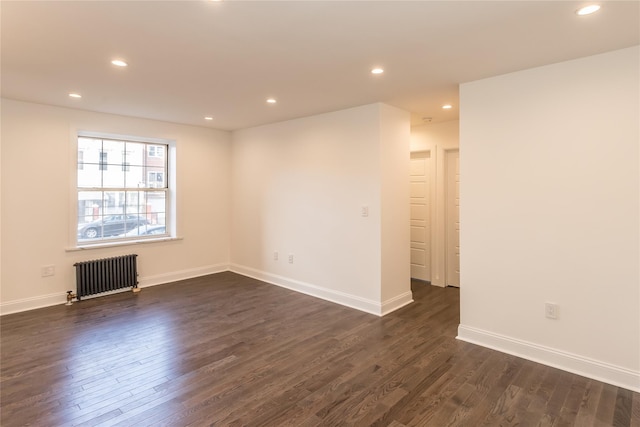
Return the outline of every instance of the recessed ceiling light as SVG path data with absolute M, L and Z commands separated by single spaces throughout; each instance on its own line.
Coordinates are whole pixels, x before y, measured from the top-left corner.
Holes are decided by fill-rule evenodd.
M 204 119 L 209 121 L 213 120 L 213 117 L 207 116 L 208 117 L 204 117 Z
M 384 73 L 384 69 L 380 68 L 373 68 L 371 71 L 372 74 L 380 74 Z
M 276 99 L 272 98 L 270 98 L 265 101 L 270 104 L 275 104 L 277 102 Z
M 120 67 L 126 67 L 128 65 L 125 61 L 116 59 L 111 61 L 112 64 L 117 66 Z
M 594 4 L 593 5 L 589 5 L 581 8 L 576 11 L 576 14 L 581 15 L 579 16 L 588 15 L 598 11 L 601 7 L 600 5 Z
M 452 105 L 448 104 L 446 104 L 442 106 L 442 109 L 452 109 Z
M 76 93 L 69 93 L 69 97 L 74 98 L 81 98 L 82 96 L 80 94 Z

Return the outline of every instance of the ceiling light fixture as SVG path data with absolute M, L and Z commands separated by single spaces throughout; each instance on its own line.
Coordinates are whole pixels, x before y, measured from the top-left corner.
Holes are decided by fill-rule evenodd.
M 82 96 L 80 94 L 76 93 L 69 93 L 69 97 L 74 98 L 82 98 Z
M 450 104 L 446 104 L 442 106 L 442 109 L 452 109 L 452 105 Z
M 593 5 L 589 5 L 581 8 L 576 11 L 576 14 L 582 16 L 591 14 L 598 11 L 601 7 L 600 5 L 594 4 Z
M 204 117 L 204 119 L 209 121 L 213 120 L 213 117 L 207 116 L 208 117 Z
M 265 101 L 270 104 L 275 104 L 277 102 L 276 99 L 272 98 L 270 98 Z
M 117 59 L 116 60 L 112 60 L 111 63 L 116 66 L 121 67 L 125 67 L 129 65 L 125 62 L 125 61 Z
M 371 70 L 371 74 L 380 74 L 384 73 L 384 69 L 380 68 L 374 68 Z

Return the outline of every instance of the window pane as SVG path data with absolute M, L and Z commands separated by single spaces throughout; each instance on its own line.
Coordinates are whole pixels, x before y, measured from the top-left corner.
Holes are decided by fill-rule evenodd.
M 159 159 L 163 159 L 164 157 L 164 146 L 162 145 L 149 145 L 148 148 L 148 153 L 149 157 L 154 157 Z
M 99 170 L 103 172 L 102 179 L 102 187 L 121 188 L 124 184 L 124 178 L 122 168 L 124 143 L 118 141 L 102 140 L 102 147 L 98 153 L 98 158 Z
M 145 163 L 145 145 L 147 144 L 127 142 L 126 145 L 126 160 L 130 165 L 135 166 L 143 166 Z
M 103 191 L 80 191 L 78 194 L 78 225 L 77 234 L 79 240 L 86 240 L 99 239 L 102 235 L 103 231 L 102 224 L 102 217 Z
M 127 207 L 127 213 L 137 214 L 140 215 L 145 216 L 146 212 L 146 192 L 140 191 L 141 192 L 134 191 L 130 191 L 126 193 L 128 202 Z
M 122 141 L 107 140 L 103 140 L 102 147 L 102 151 L 105 157 L 105 162 L 109 165 L 121 165 L 125 160 L 125 143 Z
M 145 170 L 143 166 L 135 166 L 131 165 L 128 170 L 125 174 L 125 183 L 124 188 L 144 188 L 146 184 L 144 177 L 144 170 Z
M 165 188 L 165 173 L 164 168 L 160 167 L 147 167 L 147 188 Z
M 140 214 L 140 196 L 144 194 L 134 191 L 126 191 L 126 214 Z
M 102 150 L 102 139 L 88 138 L 82 137 L 78 139 L 78 152 L 83 151 L 83 161 L 85 164 L 88 163 L 99 164 L 99 154 Z
M 82 240 L 84 241 L 89 240 L 100 239 L 103 233 L 103 229 L 102 225 L 103 223 L 101 215 L 97 220 L 84 223 L 78 225 L 78 230 L 77 234 L 78 240 Z
M 89 164 L 85 163 L 82 169 L 78 170 L 77 175 L 77 183 L 78 187 L 83 188 L 97 188 L 102 186 L 102 171 L 99 170 L 99 164 Z
M 103 196 L 102 191 L 80 191 L 78 194 L 78 224 L 82 224 L 96 220 L 102 215 L 102 208 Z
M 165 224 L 144 224 L 133 229 L 127 233 L 127 236 L 135 237 L 144 236 L 151 236 L 166 235 L 167 233 Z
M 126 232 L 124 210 L 125 212 L 125 193 L 121 191 L 105 191 L 104 194 L 103 204 L 102 237 L 112 237 L 124 234 Z
M 160 192 L 154 192 L 147 192 L 146 215 L 147 220 L 149 220 L 151 224 L 166 224 L 166 194 L 164 191 Z
M 107 169 L 102 171 L 103 182 L 102 186 L 108 188 L 123 188 L 125 185 L 125 176 L 126 172 L 123 170 L 122 165 L 115 166 L 111 164 Z

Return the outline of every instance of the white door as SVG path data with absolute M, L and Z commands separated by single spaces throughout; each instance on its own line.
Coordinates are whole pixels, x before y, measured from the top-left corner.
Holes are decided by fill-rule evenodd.
M 459 235 L 460 231 L 459 212 L 459 150 L 445 151 L 445 223 L 446 234 L 445 243 L 446 247 L 445 254 L 445 266 L 446 270 L 445 285 L 459 287 L 460 285 L 460 258 Z
M 411 185 L 410 197 L 411 263 L 411 277 L 417 279 L 427 281 L 431 281 L 431 225 L 430 214 L 431 208 L 430 187 L 431 159 L 430 152 L 411 153 L 410 173 Z

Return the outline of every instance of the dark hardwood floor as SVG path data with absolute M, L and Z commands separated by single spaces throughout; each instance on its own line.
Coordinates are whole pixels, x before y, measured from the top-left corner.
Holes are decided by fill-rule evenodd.
M 225 273 L 144 289 L 138 294 L 125 293 L 1 317 L 1 426 L 271 426 L 629 426 L 640 427 L 640 394 L 463 342 L 455 339 L 459 317 L 459 291 L 413 283 L 415 303 L 380 318 L 231 273 Z

